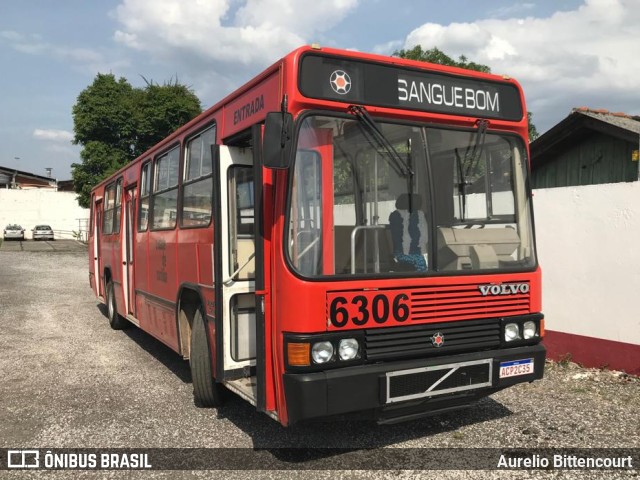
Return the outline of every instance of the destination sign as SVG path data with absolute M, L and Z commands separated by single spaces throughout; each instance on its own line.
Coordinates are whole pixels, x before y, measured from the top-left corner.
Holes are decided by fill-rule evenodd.
M 333 100 L 348 103 L 408 109 L 429 112 L 518 121 L 524 116 L 518 87 L 510 83 L 483 80 L 467 77 L 341 58 L 324 56 L 316 54 L 307 54 L 302 59 L 300 68 L 299 87 L 302 94 L 310 98 Z

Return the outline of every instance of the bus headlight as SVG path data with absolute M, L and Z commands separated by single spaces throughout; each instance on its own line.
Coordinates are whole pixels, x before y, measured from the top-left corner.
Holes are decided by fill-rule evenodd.
M 359 349 L 359 345 L 357 340 L 353 338 L 349 338 L 340 340 L 339 345 L 338 352 L 340 360 L 346 361 L 356 358 Z
M 318 334 L 292 333 L 285 333 L 284 337 L 285 355 L 285 369 L 291 373 L 298 373 L 303 371 L 312 372 L 317 372 L 325 370 L 363 363 L 366 357 L 366 347 L 363 332 L 353 331 L 349 332 L 333 332 Z
M 315 363 L 320 364 L 325 363 L 331 360 L 333 356 L 334 352 L 334 348 L 331 342 L 326 341 L 315 343 L 312 348 L 312 358 Z
M 523 338 L 526 339 L 530 339 L 536 336 L 537 331 L 535 322 L 531 321 L 528 321 L 523 324 Z
M 517 323 L 507 323 L 504 328 L 504 337 L 506 342 L 514 341 L 519 339 L 520 337 L 519 327 Z

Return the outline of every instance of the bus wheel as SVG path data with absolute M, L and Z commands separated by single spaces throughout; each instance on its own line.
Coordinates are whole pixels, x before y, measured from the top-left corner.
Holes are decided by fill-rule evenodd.
M 113 282 L 109 281 L 107 285 L 107 310 L 109 323 L 112 329 L 117 330 L 121 330 L 127 328 L 130 323 L 118 314 Z
M 193 320 L 190 342 L 190 366 L 192 378 L 195 404 L 200 407 L 215 407 L 221 404 L 221 398 L 220 385 L 216 384 L 213 377 L 211 362 L 211 354 L 208 345 L 206 329 L 201 310 L 197 308 Z

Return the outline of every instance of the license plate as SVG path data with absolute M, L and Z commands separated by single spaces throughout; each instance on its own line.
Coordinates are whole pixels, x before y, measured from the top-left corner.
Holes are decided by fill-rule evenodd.
M 534 374 L 534 361 L 532 357 L 528 359 L 524 359 L 505 362 L 501 362 L 499 372 L 499 378 L 506 378 L 519 376 L 523 375 Z

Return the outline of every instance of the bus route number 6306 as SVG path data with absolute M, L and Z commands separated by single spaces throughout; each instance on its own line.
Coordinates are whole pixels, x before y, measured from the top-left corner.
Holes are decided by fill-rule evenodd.
M 330 293 L 326 296 L 329 309 L 330 328 L 339 329 L 349 326 L 357 328 L 369 325 L 384 324 L 388 322 L 397 323 L 405 322 L 410 316 L 409 296 L 404 293 L 373 291 L 363 291 L 359 292 L 348 292 Z

